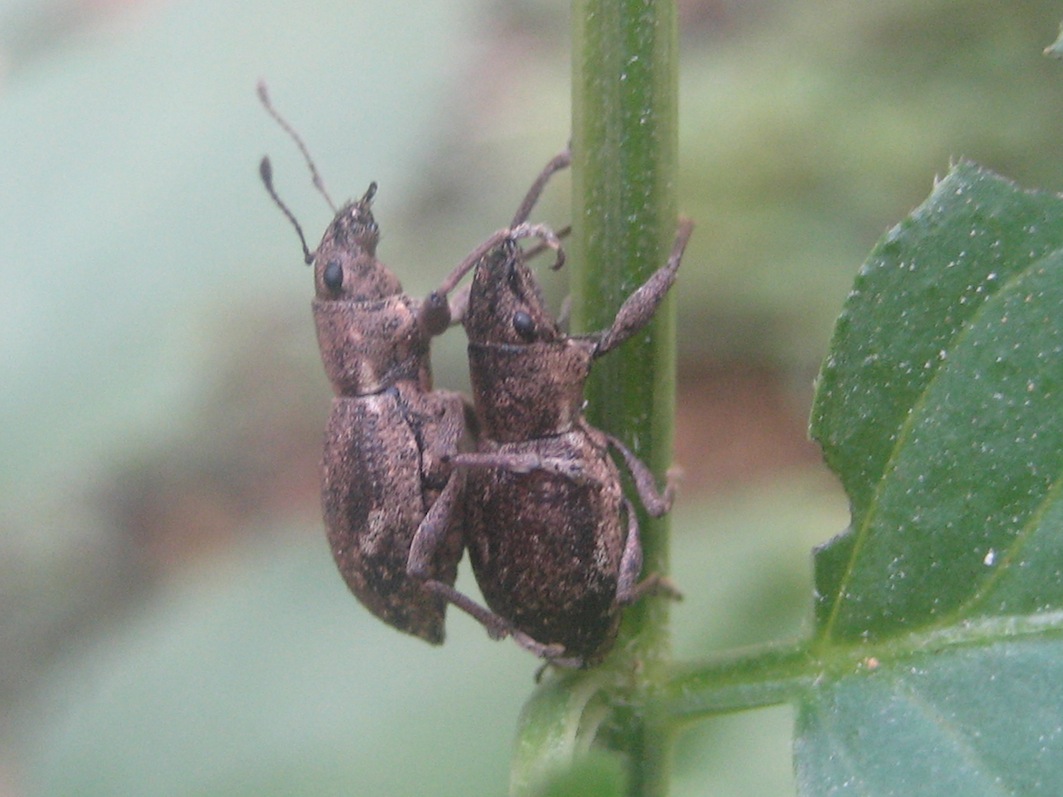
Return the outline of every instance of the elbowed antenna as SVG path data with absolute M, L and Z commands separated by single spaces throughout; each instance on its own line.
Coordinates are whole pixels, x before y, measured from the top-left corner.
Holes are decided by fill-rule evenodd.
M 302 154 L 311 173 L 314 186 L 325 199 L 334 213 L 338 210 L 331 198 L 303 140 L 289 123 L 279 113 L 273 106 L 270 100 L 265 82 L 260 80 L 257 86 L 257 92 L 260 100 L 267 111 L 294 141 Z
M 273 185 L 272 176 L 272 168 L 268 156 L 264 156 L 260 162 L 259 170 L 261 178 L 269 195 L 293 225 L 299 237 L 304 254 L 304 259 L 307 265 L 313 263 L 314 255 L 309 249 L 302 228 L 289 208 L 279 197 Z

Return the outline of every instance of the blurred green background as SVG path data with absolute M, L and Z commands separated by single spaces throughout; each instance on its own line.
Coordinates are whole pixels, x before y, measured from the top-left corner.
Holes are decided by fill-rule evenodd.
M 318 359 L 309 308 L 312 285 L 294 234 L 257 182 L 257 159 L 270 153 L 279 190 L 315 242 L 332 215 L 313 190 L 297 151 L 256 103 L 254 83 L 268 78 L 275 103 L 303 134 L 337 200 L 381 183 L 374 210 L 384 233 L 380 253 L 414 294 L 426 291 L 476 243 L 506 221 L 538 167 L 565 143 L 568 127 L 568 4 L 561 1 L 424 0 L 403 8 L 385 0 L 310 1 L 0 0 L 0 418 L 0 797 L 42 795 L 503 794 L 513 727 L 538 663 L 509 644 L 491 643 L 471 620 L 452 612 L 447 645 L 437 650 L 385 628 L 357 606 L 334 571 L 318 520 L 316 462 L 329 393 Z M 811 603 L 809 549 L 843 528 L 846 504 L 804 433 L 812 380 L 852 277 L 875 240 L 924 197 L 952 158 L 970 157 L 1031 187 L 1063 189 L 1063 74 L 1040 50 L 1054 39 L 1063 7 L 1054 2 L 693 0 L 681 3 L 681 208 L 698 222 L 678 290 L 681 369 L 677 458 L 688 474 L 675 520 L 675 576 L 688 598 L 674 610 L 677 655 L 688 657 L 803 632 Z M 680 739 L 675 794 L 759 795 L 791 793 L 788 710 L 775 708 L 699 725 Z M 460 332 L 440 341 L 434 359 L 438 383 L 461 388 L 466 380 Z M 567 222 L 567 177 L 553 187 L 539 216 L 558 225 Z

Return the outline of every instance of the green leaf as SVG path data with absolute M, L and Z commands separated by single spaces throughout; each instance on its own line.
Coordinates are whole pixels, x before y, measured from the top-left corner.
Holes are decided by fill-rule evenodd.
M 883 663 L 871 659 L 850 676 L 824 682 L 799 714 L 795 752 L 798 787 L 801 795 L 912 795 L 953 797 L 957 795 L 1059 795 L 1063 786 L 1063 732 L 1059 686 L 1063 681 L 1063 641 L 1057 616 L 1051 639 L 1037 635 L 945 650 L 931 649 Z M 997 628 L 990 631 L 1006 636 L 1005 629 Z
M 799 704 L 796 764 L 801 794 L 991 794 L 1056 795 L 1063 789 L 1063 536 L 1063 412 L 1063 197 L 1025 191 L 971 164 L 959 164 L 935 189 L 927 201 L 880 242 L 861 272 L 836 327 L 831 353 L 820 376 L 811 429 L 845 486 L 853 507 L 851 528 L 816 551 L 817 622 L 811 651 L 821 672 Z
M 619 797 L 626 792 L 627 784 L 626 769 L 618 756 L 601 751 L 592 751 L 586 757 L 582 758 L 569 769 L 548 779 L 541 790 L 535 792 L 536 797 Z
M 1059 475 L 1063 467 L 1063 414 L 1059 413 L 1063 366 L 1063 201 L 1056 195 L 1026 192 L 970 164 L 962 164 L 937 186 L 928 201 L 882 240 L 860 274 L 835 329 L 832 351 L 820 375 L 811 431 L 844 484 L 852 504 L 852 528 L 816 552 L 817 632 L 822 639 L 857 641 L 884 638 L 915 629 L 985 615 L 1020 614 L 1063 606 L 1063 587 L 1058 576 Z
M 598 698 L 603 683 L 599 673 L 575 674 L 556 678 L 539 687 L 523 708 L 517 729 L 515 750 L 511 767 L 510 795 L 539 794 L 544 784 L 570 769 L 580 756 L 586 754 L 599 724 L 607 715 L 606 705 Z

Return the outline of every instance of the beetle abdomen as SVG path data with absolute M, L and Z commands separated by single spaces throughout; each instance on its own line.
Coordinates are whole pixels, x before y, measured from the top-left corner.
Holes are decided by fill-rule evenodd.
M 606 653 L 615 636 L 620 614 L 615 609 L 618 574 L 625 536 L 618 520 L 623 516 L 618 474 L 611 460 L 579 430 L 550 440 L 488 446 L 493 453 L 527 453 L 582 461 L 585 478 L 578 482 L 566 476 L 540 470 L 524 473 L 489 468 L 469 470 L 466 503 L 469 556 L 485 599 L 491 609 L 540 643 L 564 645 L 565 654 L 592 663 Z
M 326 430 L 322 469 L 322 504 L 327 533 L 334 559 L 349 588 L 370 611 L 394 627 L 436 644 L 443 642 L 445 601 L 425 590 L 421 582 L 406 575 L 407 560 L 414 535 L 434 495 L 424 496 L 420 450 L 416 436 L 394 390 L 359 398 L 334 398 Z M 455 525 L 456 544 L 448 545 L 432 563 L 431 578 L 453 586 L 460 554 L 460 533 Z

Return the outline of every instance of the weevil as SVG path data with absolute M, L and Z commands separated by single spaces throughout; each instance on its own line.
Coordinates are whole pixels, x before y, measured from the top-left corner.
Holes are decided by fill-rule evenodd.
M 264 107 L 293 139 L 307 163 L 315 186 L 336 213 L 316 250 L 310 251 L 299 223 L 274 190 L 269 158 L 261 159 L 260 174 L 269 195 L 297 230 L 306 263 L 314 266 L 315 297 L 312 306 L 323 364 L 335 394 L 324 434 L 322 462 L 322 511 L 333 558 L 352 593 L 376 616 L 398 629 L 437 645 L 444 640 L 446 599 L 423 584 L 425 579 L 452 589 L 463 550 L 461 512 L 453 510 L 437 533 L 431 558 L 420 561 L 418 577 L 411 577 L 406 568 L 414 536 L 425 515 L 438 500 L 450 505 L 463 486 L 463 475 L 452 467 L 453 456 L 469 445 L 471 412 L 460 393 L 433 388 L 429 356 L 430 340 L 461 318 L 466 296 L 447 298 L 467 270 L 462 264 L 437 289 L 418 301 L 405 294 L 397 277 L 375 256 L 380 234 L 370 207 L 378 186 L 373 182 L 361 198 L 336 209 L 301 138 L 272 106 L 264 83 L 257 88 Z M 561 250 L 551 229 L 526 223 L 508 232 L 517 237 L 540 237 L 550 248 Z M 479 608 L 460 596 L 453 601 L 475 614 Z M 501 238 L 498 232 L 475 251 L 487 251 Z M 525 201 L 530 210 L 542 185 L 534 186 Z
M 479 435 L 477 451 L 455 453 L 451 463 L 466 472 L 464 490 L 434 505 L 414 542 L 410 558 L 429 562 L 447 524 L 450 510 L 463 517 L 466 544 L 479 587 L 489 608 L 474 614 L 496 638 L 510 631 L 520 644 L 552 662 L 569 666 L 589 666 L 601 661 L 615 640 L 622 609 L 658 583 L 653 575 L 641 582 L 642 553 L 635 507 L 623 493 L 620 474 L 608 450 L 617 451 L 631 474 L 640 500 L 652 517 L 668 511 L 675 493 L 672 478 L 661 493 L 651 472 L 620 440 L 590 425 L 583 416 L 583 390 L 593 360 L 610 352 L 648 323 L 675 279 L 693 224 L 683 219 L 667 262 L 625 301 L 609 328 L 591 335 L 567 336 L 547 309 L 538 284 L 515 237 L 502 237 L 498 244 L 463 266 L 475 271 L 463 319 L 468 339 L 469 364 Z M 448 584 L 431 587 L 468 610 Z
M 323 515 L 332 555 L 349 589 L 374 615 L 400 630 L 439 645 L 444 639 L 445 601 L 406 574 L 406 564 L 413 537 L 426 512 L 442 493 L 461 487 L 447 459 L 457 453 L 466 436 L 466 403 L 458 393 L 433 389 L 429 358 L 429 340 L 449 328 L 453 311 L 444 292 L 436 291 L 420 302 L 405 294 L 397 277 L 375 256 L 380 233 L 370 208 L 377 186 L 372 182 L 363 196 L 336 209 L 301 139 L 271 105 L 264 83 L 257 88 L 263 105 L 295 141 L 309 166 L 315 186 L 336 213 L 317 248 L 310 252 L 299 223 L 274 190 L 269 158 L 260 161 L 260 175 L 270 196 L 295 227 L 302 244 L 305 262 L 314 266 L 315 297 L 312 306 L 322 360 L 335 394 L 325 429 L 321 470 Z M 425 567 L 438 582 L 452 586 L 463 550 L 460 513 L 454 513 L 439 535 L 440 544 Z

